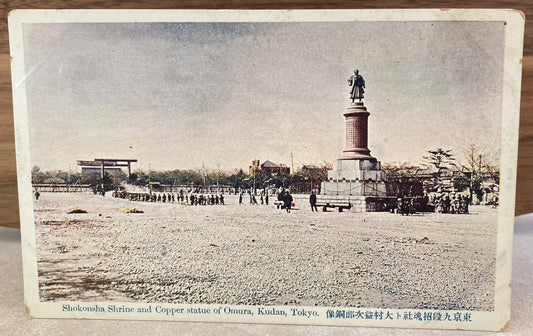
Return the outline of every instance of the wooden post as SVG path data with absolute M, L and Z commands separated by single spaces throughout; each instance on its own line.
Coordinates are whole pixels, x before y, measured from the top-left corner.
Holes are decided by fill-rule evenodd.
M 104 180 L 104 170 L 105 164 L 104 166 L 104 161 L 101 161 L 101 173 L 102 187 L 102 191 L 103 193 L 105 189 Z

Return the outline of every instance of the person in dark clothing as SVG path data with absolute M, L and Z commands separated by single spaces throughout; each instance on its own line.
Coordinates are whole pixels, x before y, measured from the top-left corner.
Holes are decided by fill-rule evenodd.
M 444 209 L 443 213 L 449 213 L 450 211 L 451 200 L 450 199 L 446 194 L 443 199 Z
M 286 192 L 282 191 L 278 193 L 277 198 L 278 203 L 277 205 L 277 209 L 280 209 L 280 201 L 284 203 L 284 199 L 285 193 Z M 282 209 L 285 207 L 283 206 L 281 208 Z
M 317 202 L 317 198 L 315 192 L 313 191 L 310 196 L 310 203 L 312 211 L 312 212 L 316 211 L 318 212 L 316 204 Z
M 409 214 L 409 204 L 410 200 L 405 197 L 402 197 L 399 201 L 398 207 L 402 216 L 406 215 L 407 217 Z
M 283 198 L 284 206 L 285 210 L 286 208 L 287 213 L 290 213 L 291 208 L 292 204 L 293 198 L 287 190 Z
M 269 200 L 268 191 L 265 196 L 265 204 L 268 205 Z
M 40 195 L 39 191 L 38 190 L 34 192 L 36 193 L 34 194 L 37 201 L 39 199 Z
M 243 204 L 243 196 L 241 192 L 239 195 L 239 205 Z

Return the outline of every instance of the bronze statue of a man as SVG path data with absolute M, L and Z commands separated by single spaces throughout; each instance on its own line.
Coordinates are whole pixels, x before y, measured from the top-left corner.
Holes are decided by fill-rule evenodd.
M 359 74 L 359 70 L 355 69 L 354 74 L 348 80 L 349 86 L 351 86 L 350 97 L 352 103 L 358 98 L 360 102 L 364 97 L 363 93 L 364 95 L 365 82 L 362 76 L 360 75 Z

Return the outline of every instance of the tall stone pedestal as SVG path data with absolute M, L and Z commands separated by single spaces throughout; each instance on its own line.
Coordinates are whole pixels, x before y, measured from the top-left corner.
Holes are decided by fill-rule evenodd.
M 317 197 L 322 202 L 328 202 L 332 204 L 340 202 L 351 202 L 353 211 L 358 212 L 383 210 L 390 201 L 386 193 L 386 176 L 379 161 L 370 155 L 368 147 L 368 118 L 370 114 L 362 102 L 351 103 L 344 114 L 345 120 L 345 147 L 337 162 L 336 169 L 328 172 L 328 180 L 323 182 L 321 186 L 321 194 Z
M 365 107 L 363 102 L 354 102 L 356 103 L 351 103 L 344 114 L 345 120 L 345 147 L 340 158 L 342 160 L 373 159 L 370 155 L 370 151 L 368 148 L 368 117 L 370 114 Z

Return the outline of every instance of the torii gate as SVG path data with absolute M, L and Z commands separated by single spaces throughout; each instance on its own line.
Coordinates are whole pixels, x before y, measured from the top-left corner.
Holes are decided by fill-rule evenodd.
M 87 167 L 101 167 L 101 178 L 103 179 L 104 175 L 104 171 L 106 167 L 128 167 L 128 178 L 132 177 L 131 176 L 131 163 L 138 161 L 135 159 L 94 159 L 93 161 L 89 161 L 77 160 L 78 166 Z

